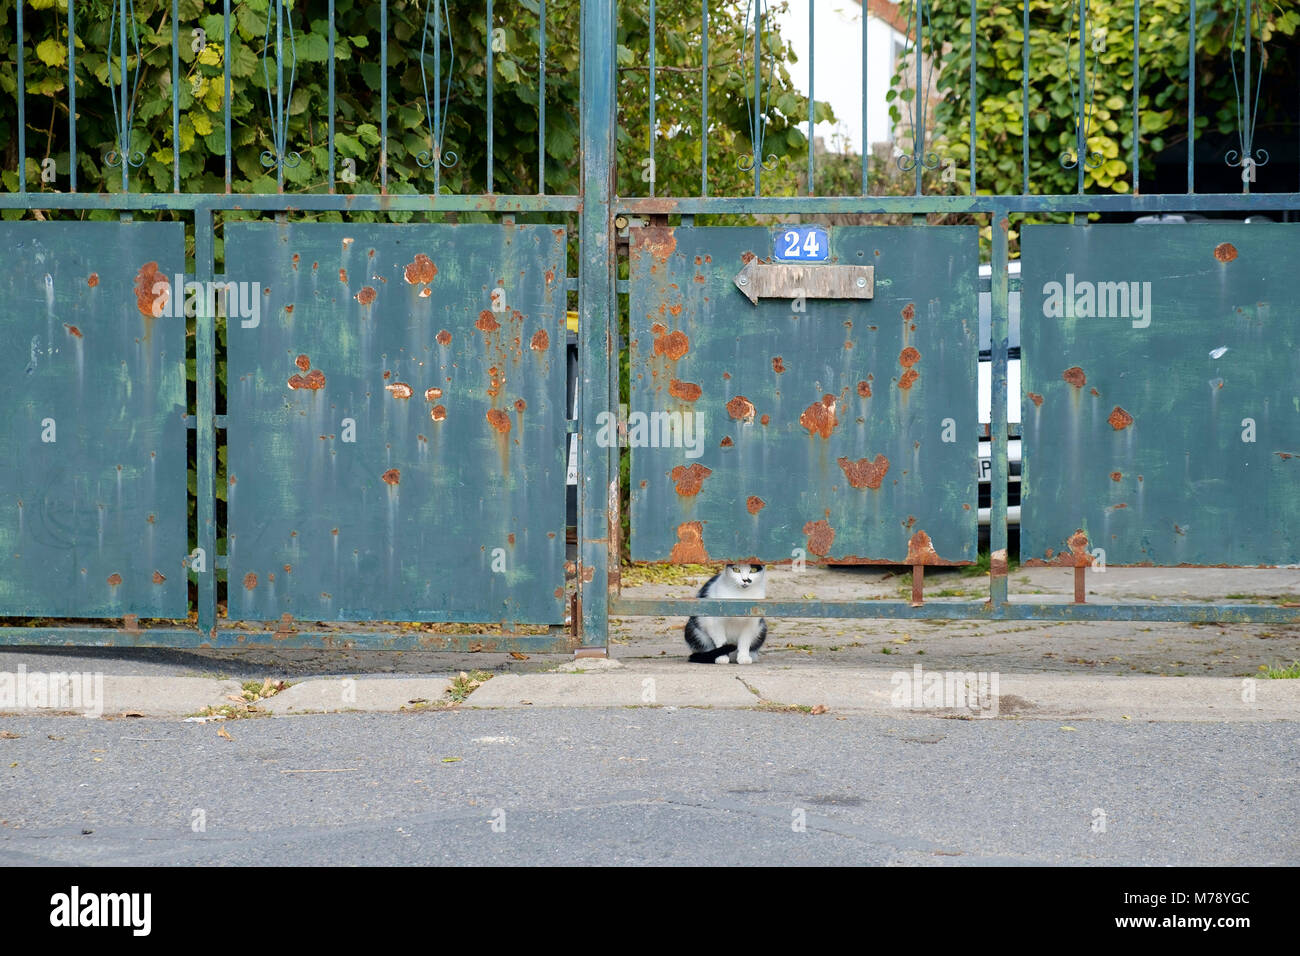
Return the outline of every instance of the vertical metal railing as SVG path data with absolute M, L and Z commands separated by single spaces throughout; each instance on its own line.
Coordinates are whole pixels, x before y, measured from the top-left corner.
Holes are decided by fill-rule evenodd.
M 1022 100 L 1022 195 L 1028 195 L 1030 191 L 1029 130 L 1030 129 L 1028 83 L 1030 60 L 1030 29 L 1029 4 L 1027 0 L 1022 5 L 1022 78 L 1021 82 Z
M 69 145 L 69 192 L 77 192 L 76 110 L 75 55 L 75 2 L 68 0 L 68 40 L 67 44 L 68 54 Z M 173 108 L 175 109 L 175 97 L 173 97 Z
M 17 51 L 16 71 L 17 87 L 17 107 L 18 129 L 17 137 L 18 145 L 18 179 L 20 192 L 27 192 L 26 168 L 25 75 L 25 57 L 24 2 L 19 0 L 16 11 Z
M 1195 76 L 1197 13 L 1196 0 L 1190 0 L 1188 39 L 1188 61 L 1187 86 L 1188 90 L 1187 167 L 1187 194 L 1195 194 L 1195 180 L 1194 159 L 1196 139 L 1195 122 L 1196 102 Z
M 861 147 L 861 196 L 869 195 L 869 158 L 870 154 L 869 111 L 869 13 L 867 5 L 863 2 L 861 10 Z
M 388 149 L 389 145 L 388 128 L 389 101 L 388 92 L 388 50 L 387 46 L 388 30 L 388 0 L 381 0 L 380 11 L 380 30 L 381 116 L 380 149 L 380 195 L 388 193 Z M 435 177 L 435 194 L 437 191 L 437 181 Z M 424 68 L 422 58 L 421 63 L 422 73 Z
M 976 38 L 977 22 L 977 0 L 970 0 L 970 28 L 969 83 L 970 115 L 968 135 L 969 145 L 969 192 L 972 197 L 976 194 L 976 153 L 977 107 L 976 56 L 977 42 Z
M 708 182 L 708 153 L 709 131 L 708 109 L 709 101 L 709 17 L 708 0 L 702 0 L 701 22 L 702 26 L 702 54 L 701 77 L 702 98 L 700 139 L 701 145 L 701 196 L 707 197 L 709 193 Z
M 649 192 L 652 197 L 656 194 L 655 146 L 656 142 L 656 68 L 657 24 L 655 0 L 649 0 L 648 17 L 648 82 L 649 86 L 648 105 L 648 144 L 649 176 Z
M 1139 160 L 1140 138 L 1140 68 L 1139 64 L 1140 26 L 1140 0 L 1134 0 L 1133 9 L 1132 74 L 1132 191 L 1135 196 L 1140 192 L 1140 169 Z
M 335 14 L 335 0 L 329 0 L 328 7 L 328 112 L 327 150 L 328 158 L 328 191 L 333 195 L 336 191 L 336 162 L 335 145 L 336 123 L 335 117 L 336 113 Z
M 486 106 L 486 192 L 490 194 L 494 191 L 493 187 L 494 169 L 494 73 L 494 59 L 495 49 L 493 0 L 486 0 L 486 65 L 487 81 Z
M 538 54 L 539 62 L 538 85 L 538 195 L 546 195 L 546 87 L 547 53 L 546 43 L 547 33 L 547 11 L 546 0 L 539 0 L 539 23 Z
M 179 56 L 180 35 L 179 26 L 179 0 L 173 0 L 171 9 L 172 31 L 171 85 L 173 192 L 180 193 L 180 163 L 179 102 L 178 85 L 180 81 Z M 73 48 L 71 22 L 73 2 L 69 0 L 69 48 Z M 75 95 L 75 85 L 70 68 L 70 89 Z M 70 111 L 75 117 L 75 110 Z
M 233 89 L 231 77 L 231 13 L 230 0 L 223 0 L 223 76 L 224 80 L 223 97 L 224 123 L 225 192 L 231 195 L 233 170 L 232 153 L 232 107 Z
M 807 107 L 808 113 L 807 155 L 807 196 L 815 195 L 815 162 L 814 155 L 815 121 L 814 67 L 815 61 L 815 4 L 809 3 L 808 38 L 809 50 Z

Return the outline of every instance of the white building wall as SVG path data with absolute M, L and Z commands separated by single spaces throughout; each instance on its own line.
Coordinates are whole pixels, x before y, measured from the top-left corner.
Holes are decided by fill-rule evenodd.
M 822 138 L 829 150 L 862 153 L 862 5 L 856 0 L 789 0 L 789 11 L 775 15 L 783 38 L 792 46 L 799 62 L 787 65 L 793 83 L 806 97 L 809 86 L 809 7 L 815 4 L 814 33 L 815 49 L 814 98 L 830 103 L 838 122 L 818 124 L 814 135 Z M 906 46 L 906 37 L 885 22 L 873 17 L 869 20 L 867 56 L 868 102 L 867 131 L 871 144 L 892 142 L 893 136 L 886 98 L 897 57 Z M 799 126 L 807 130 L 807 120 Z

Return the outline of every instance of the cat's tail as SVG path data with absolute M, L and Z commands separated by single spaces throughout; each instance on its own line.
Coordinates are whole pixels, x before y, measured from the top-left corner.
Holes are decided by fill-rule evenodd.
M 739 648 L 734 644 L 727 644 L 720 647 L 716 647 L 707 651 L 697 652 L 691 654 L 688 659 L 691 662 L 708 664 L 713 663 L 717 663 L 719 658 L 725 655 L 735 654 Z

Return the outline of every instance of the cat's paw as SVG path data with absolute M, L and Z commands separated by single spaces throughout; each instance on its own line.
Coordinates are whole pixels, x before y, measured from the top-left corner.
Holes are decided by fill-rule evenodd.
M 729 654 L 723 654 L 715 659 L 714 664 L 725 664 L 729 663 Z
M 737 664 L 749 664 L 753 663 L 753 659 L 754 658 L 747 654 L 745 655 L 737 655 Z

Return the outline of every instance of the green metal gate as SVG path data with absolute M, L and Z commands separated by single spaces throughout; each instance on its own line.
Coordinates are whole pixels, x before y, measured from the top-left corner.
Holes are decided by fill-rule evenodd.
M 1295 290 L 1287 266 L 1300 256 L 1300 225 L 1225 222 L 1166 227 L 1087 223 L 1088 215 L 1300 211 L 1300 191 L 1250 192 L 1268 157 L 1254 141 L 1252 4 L 1244 5 L 1245 109 L 1240 110 L 1242 193 L 1196 193 L 1191 149 L 1186 193 L 1143 193 L 1135 172 L 1126 194 L 1085 192 L 1092 100 L 1079 95 L 1067 167 L 1078 170 L 1077 193 L 1032 192 L 1027 122 L 1019 193 L 982 194 L 971 96 L 969 179 L 936 192 L 922 178 L 937 166 L 920 96 L 911 144 L 892 161 L 916 183 L 912 195 L 873 195 L 866 149 L 857 195 L 819 195 L 813 143 L 801 195 L 764 194 L 770 15 L 764 0 L 749 0 L 740 26 L 751 134 L 740 161 L 753 195 L 710 194 L 710 75 L 709 35 L 734 4 L 699 5 L 699 194 L 663 197 L 655 187 L 655 145 L 686 128 L 677 98 L 672 128 L 655 123 L 659 3 L 582 2 L 580 105 L 566 118 L 547 94 L 549 28 L 566 4 L 480 9 L 485 62 L 454 65 L 456 20 L 446 1 L 377 4 L 377 115 L 368 117 L 378 154 L 358 186 L 356 140 L 335 132 L 336 115 L 355 123 L 355 104 L 336 99 L 334 2 L 307 44 L 301 5 L 223 3 L 219 15 L 173 0 L 163 26 L 141 23 L 130 0 L 87 11 L 74 0 L 55 10 L 19 1 L 13 17 L 17 185 L 2 192 L 0 334 L 8 364 L 0 388 L 0 644 L 413 647 L 601 652 L 611 613 L 1073 620 L 1298 621 L 1295 607 L 1086 603 L 1081 582 L 1092 566 L 1296 565 L 1300 444 Z M 881 563 L 913 568 L 912 601 L 769 602 L 641 601 L 619 596 L 622 492 L 628 494 L 633 560 Z M 991 296 L 991 569 L 987 601 L 926 603 L 924 567 L 976 561 L 978 298 Z M 519 35 L 536 51 L 537 192 L 494 192 L 495 61 Z M 189 92 L 170 79 L 172 188 L 141 180 L 140 124 L 166 124 L 166 115 L 137 115 L 141 27 L 170 49 L 172 78 L 204 53 L 199 31 L 221 49 Z M 1023 442 L 1022 556 L 1075 569 L 1076 603 L 1044 603 L 1008 593 L 1008 441 Z M 114 171 L 111 192 L 78 192 L 78 57 L 94 56 L 93 78 L 112 89 L 113 136 L 90 145 Z M 482 157 L 484 190 L 453 195 L 441 177 L 460 160 L 446 139 L 450 84 L 472 77 L 487 111 L 483 136 L 458 148 Z M 65 165 L 28 137 L 27 98 L 49 91 L 24 80 L 32 60 L 66 67 Z M 235 147 L 256 135 L 236 123 L 236 84 L 262 67 L 267 189 L 234 192 Z M 1024 419 L 1018 432 L 1007 421 L 1012 229 L 1019 230 Z M 225 188 L 181 192 L 185 130 L 225 150 Z M 578 189 L 547 193 L 547 137 L 566 122 L 581 131 Z M 388 66 L 392 39 L 420 50 L 421 105 L 391 101 Z M 619 15 L 651 37 L 644 86 L 619 81 Z M 295 99 L 296 41 L 328 65 L 329 95 L 317 104 Z M 917 90 L 929 48 L 929 2 L 902 6 Z M 617 147 L 619 108 L 650 113 L 646 159 Z M 576 437 L 579 492 L 573 555 L 566 555 L 565 462 Z M 307 108 L 324 114 L 321 143 L 290 143 L 287 118 Z M 629 389 L 630 485 L 619 487 L 619 386 Z M 1089 0 L 1075 0 L 1079 88 L 1088 77 Z M 200 95 L 212 96 L 224 125 L 204 131 L 180 111 Z M 577 298 L 577 400 L 565 375 L 571 294 Z M 619 168 L 648 168 L 639 194 L 616 194 Z M 970 1 L 969 72 L 975 83 L 981 7 Z M 843 214 L 894 218 L 891 225 L 826 225 Z M 265 22 L 260 51 L 239 37 L 249 16 Z M 306 152 L 325 176 L 315 185 L 294 178 Z M 1140 120 L 1137 40 L 1129 106 Z M 1074 224 L 1025 225 L 1024 218 L 1065 214 Z M 390 147 L 400 141 L 414 163 L 390 163 Z M 992 276 L 979 276 L 983 240 Z

